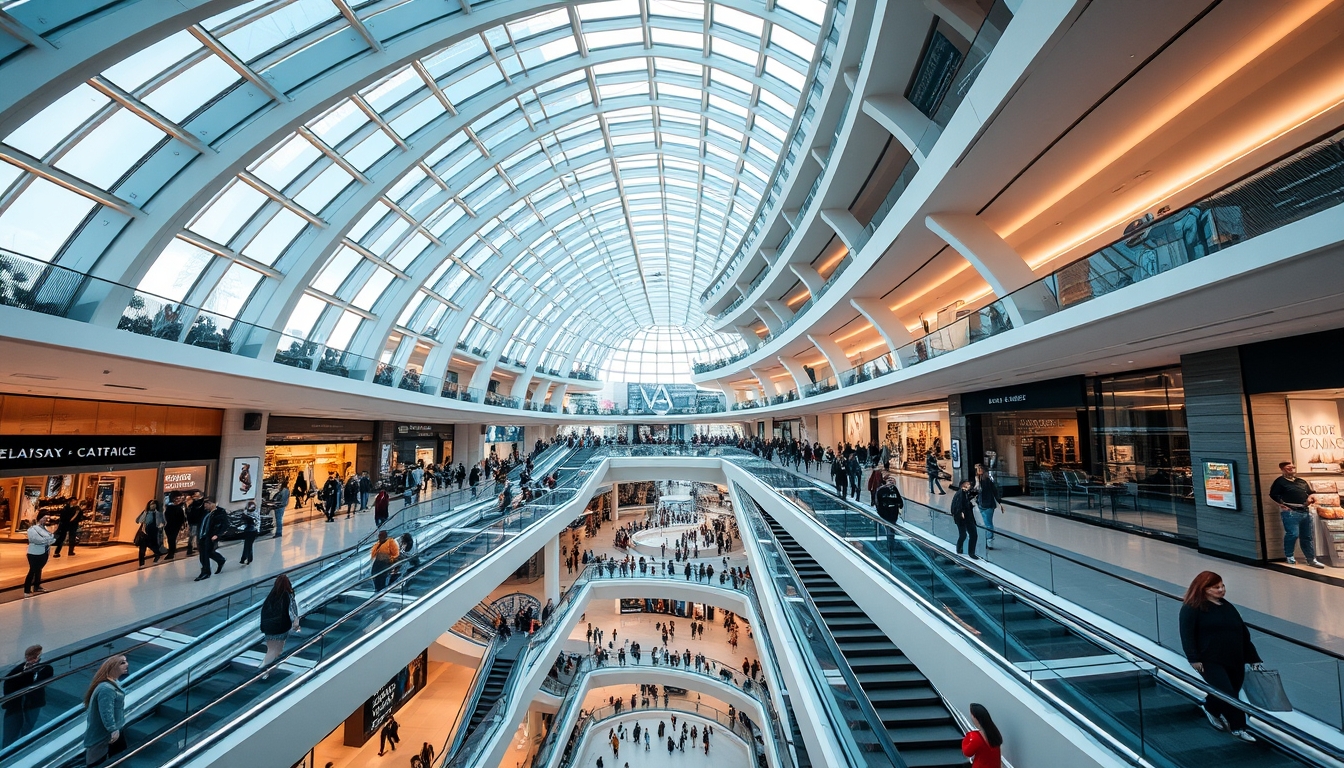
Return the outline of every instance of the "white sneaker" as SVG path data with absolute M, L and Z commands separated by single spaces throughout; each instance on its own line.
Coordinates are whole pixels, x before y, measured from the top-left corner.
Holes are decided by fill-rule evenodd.
M 1222 716 L 1217 716 L 1205 710 L 1204 711 L 1206 717 L 1212 726 L 1219 731 L 1226 731 L 1228 728 Z
M 1309 564 L 1313 567 L 1319 569 L 1323 569 L 1327 566 L 1321 562 L 1317 559 L 1312 559 Z
M 1286 558 L 1286 563 L 1292 565 L 1296 565 L 1296 558 L 1291 556 Z
M 1230 731 L 1232 736 L 1244 742 L 1250 743 L 1254 743 L 1258 740 L 1246 730 L 1237 730 L 1235 731 Z

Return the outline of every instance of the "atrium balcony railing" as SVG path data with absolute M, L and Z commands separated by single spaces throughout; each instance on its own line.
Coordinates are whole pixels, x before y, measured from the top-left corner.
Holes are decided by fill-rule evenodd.
M 749 247 L 765 228 L 765 222 L 776 213 L 776 205 L 782 193 L 783 184 L 792 174 L 798 157 L 804 155 L 803 144 L 807 131 L 815 117 L 825 90 L 822 82 L 832 69 L 835 50 L 838 46 L 840 35 L 848 4 L 846 0 L 840 0 L 835 3 L 829 31 L 821 45 L 821 52 L 806 103 L 801 113 L 802 117 L 788 144 L 784 162 L 757 214 L 750 229 L 721 271 L 719 277 L 702 294 L 700 299 L 703 303 L 731 283 L 737 269 L 752 251 Z

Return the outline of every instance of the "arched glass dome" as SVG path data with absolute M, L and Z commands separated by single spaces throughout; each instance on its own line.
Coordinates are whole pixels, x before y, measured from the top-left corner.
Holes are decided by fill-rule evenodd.
M 715 359 L 740 352 L 746 346 L 741 338 L 718 333 L 704 328 L 690 329 L 674 326 L 653 326 L 639 330 L 613 347 L 602 367 L 601 379 L 611 382 L 690 383 L 693 362 Z

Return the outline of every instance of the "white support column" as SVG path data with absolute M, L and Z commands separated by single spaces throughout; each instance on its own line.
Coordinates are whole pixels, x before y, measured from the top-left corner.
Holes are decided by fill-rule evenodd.
M 749 349 L 755 349 L 760 346 L 761 340 L 759 336 L 747 326 L 741 325 L 735 325 L 734 328 L 742 337 Z
M 564 399 L 569 385 L 568 382 L 561 382 L 555 386 L 549 395 L 547 402 L 558 410 L 562 408 Z
M 941 129 L 904 97 L 898 94 L 873 95 L 863 100 L 862 110 L 895 137 L 921 167 L 927 158 L 920 145 L 931 147 L 936 141 Z
M 793 379 L 797 392 L 801 396 L 810 381 L 801 363 L 792 358 L 781 355 L 778 360 L 790 374 Z
M 1013 324 L 1017 327 L 1057 310 L 1057 302 L 1043 284 L 1014 296 L 1009 295 L 1035 282 L 1036 276 L 1021 256 L 977 216 L 966 214 L 934 214 L 926 216 L 925 223 L 930 229 L 967 259 L 1002 301 Z
M 815 296 L 821 291 L 825 283 L 825 279 L 809 264 L 797 263 L 790 263 L 789 267 L 793 272 L 804 284 L 812 295 Z
M 548 540 L 544 547 L 543 569 L 544 589 L 544 600 L 549 600 L 558 604 L 560 597 L 560 540 L 558 535 Z
M 759 252 L 767 264 L 767 269 L 774 267 L 780 253 L 774 248 L 761 248 Z
M 863 227 L 847 209 L 835 208 L 829 208 L 820 210 L 820 215 L 823 221 L 834 230 L 851 253 L 857 252 L 863 237 Z
M 901 367 L 898 349 L 914 341 L 913 336 L 881 298 L 850 298 L 850 304 L 874 325 L 886 343 L 897 368 Z
M 619 490 L 619 483 L 612 482 L 612 498 L 610 506 L 610 519 L 613 523 L 617 521 L 619 517 L 619 501 L 620 497 Z M 630 429 L 633 433 L 633 428 Z
M 261 497 L 260 493 L 262 468 L 261 459 L 265 454 L 268 413 L 262 412 L 258 430 L 244 430 L 245 413 L 251 412 L 241 409 L 226 409 L 222 415 L 220 453 L 214 495 L 221 507 L 232 508 L 245 506 L 243 501 L 232 502 L 230 492 L 234 478 L 232 474 L 235 458 L 258 458 L 258 465 L 252 468 L 251 491 L 260 508 Z
M 782 300 L 768 300 L 764 302 L 767 308 L 771 310 L 782 323 L 786 322 L 792 318 L 794 314 L 793 310 L 789 308 L 786 302 Z
M 761 371 L 760 367 L 753 367 L 749 369 L 760 385 L 763 397 L 772 397 L 778 395 L 779 391 L 773 381 Z
M 529 314 L 525 308 L 521 306 L 515 308 L 511 317 L 500 329 L 500 333 L 494 342 L 486 352 L 484 360 L 473 373 L 469 384 L 470 388 L 484 391 L 487 387 L 491 376 L 497 364 L 500 351 L 524 320 Z
M 557 315 L 548 327 L 537 338 L 532 350 L 531 359 L 524 372 L 515 381 L 511 391 L 511 396 L 520 398 L 525 397 L 527 389 L 535 375 L 536 370 L 550 343 L 563 327 L 565 322 L 579 309 L 579 303 L 572 303 L 569 308 Z
M 768 306 L 757 305 L 752 308 L 757 316 L 761 319 L 772 334 L 778 333 L 782 326 L 780 319 Z
M 840 374 L 851 367 L 847 357 L 839 345 L 828 337 L 817 335 L 808 334 L 807 338 L 812 342 L 828 361 L 840 387 L 845 386 Z

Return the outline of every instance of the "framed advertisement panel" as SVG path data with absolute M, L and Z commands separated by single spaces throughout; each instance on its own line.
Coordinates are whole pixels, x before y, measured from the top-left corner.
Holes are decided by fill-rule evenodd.
M 230 503 L 257 499 L 257 489 L 261 476 L 261 457 L 234 457 L 230 478 Z
M 1205 459 L 1202 463 L 1205 504 L 1210 507 L 1233 510 L 1238 510 L 1235 474 L 1235 462 L 1231 461 Z

